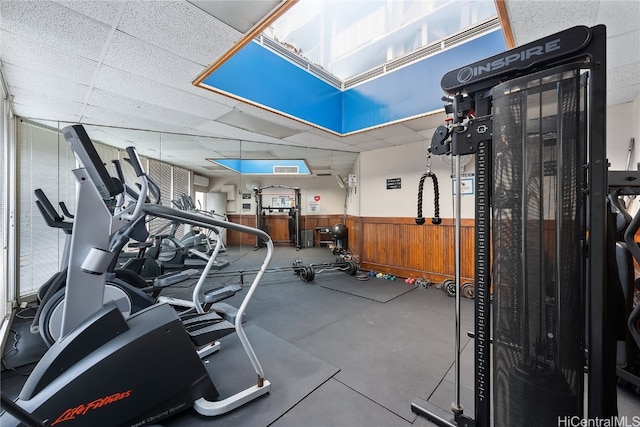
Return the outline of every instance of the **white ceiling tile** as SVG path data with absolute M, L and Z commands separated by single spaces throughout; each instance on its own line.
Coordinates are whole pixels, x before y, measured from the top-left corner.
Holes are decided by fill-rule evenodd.
M 190 3 L 206 12 L 206 13 L 227 24 L 241 33 L 245 34 L 272 12 L 282 0 L 245 0 L 241 1 L 225 0 L 218 0 L 214 2 L 207 0 L 189 0 Z
M 40 43 L 93 60 L 98 60 L 104 44 L 108 37 L 109 27 L 85 16 L 71 11 L 59 4 L 49 1 L 8 1 L 2 0 L 0 4 L 0 15 L 2 19 L 2 28 L 7 31 L 21 36 L 31 40 L 36 40 Z
M 51 109 L 41 106 L 34 107 L 32 104 L 23 105 L 19 100 L 13 103 L 15 114 L 21 117 L 29 119 L 41 119 L 54 120 L 77 123 L 80 119 L 78 115 L 76 115 L 69 111 L 60 109 L 55 105 L 51 106 Z
M 441 110 L 423 117 L 418 118 L 406 121 L 407 122 L 402 123 L 409 128 L 416 131 L 422 131 L 426 129 L 432 129 L 444 124 L 445 124 L 446 115 L 443 108 Z
M 231 138 L 239 140 L 248 141 L 275 142 L 276 138 L 269 137 L 252 132 L 215 121 L 210 120 L 208 121 L 204 121 L 195 128 L 200 131 L 200 134 L 227 138 Z
M 48 74 L 43 74 L 36 70 L 22 68 L 7 64 L 5 64 L 4 71 L 7 82 L 10 87 L 23 89 L 29 93 L 36 93 L 47 94 L 53 97 L 80 102 L 83 102 L 90 87 L 61 79 Z M 33 101 L 37 102 L 37 99 Z
M 345 143 L 345 139 L 344 137 L 320 128 L 315 127 L 311 127 L 308 131 L 308 133 L 320 136 L 320 137 L 344 144 Z
M 302 147 L 297 147 L 286 145 L 270 144 L 270 148 L 272 153 L 278 158 L 308 158 L 309 149 Z
M 192 90 L 189 91 L 195 94 L 215 101 L 216 102 L 231 108 L 236 108 L 237 110 L 239 106 L 244 105 L 244 103 L 236 98 L 202 87 L 192 85 Z
M 353 151 L 353 147 L 346 144 L 314 133 L 311 131 L 309 132 L 304 132 L 285 139 L 284 141 L 296 143 L 302 146 L 313 148 L 321 148 L 335 150 Z
M 634 62 L 634 63 L 607 69 L 607 87 L 609 88 L 618 87 L 623 88 L 633 84 L 639 84 L 638 77 L 640 74 L 640 62 Z
M 436 128 L 431 128 L 433 129 L 428 129 L 421 131 L 417 132 L 419 133 L 423 136 L 425 141 L 430 143 L 431 140 L 436 130 Z
M 110 110 L 109 107 L 102 106 L 87 105 L 84 112 L 81 122 L 88 124 L 95 124 L 105 126 L 111 126 L 136 129 L 143 129 L 151 131 L 176 132 L 184 131 L 184 127 L 180 127 L 167 123 L 162 123 L 155 120 L 150 120 L 138 115 L 132 115 L 129 111 L 116 108 Z
M 231 110 L 216 119 L 216 121 L 227 124 L 256 133 L 270 136 L 279 139 L 288 137 L 295 134 L 299 133 L 298 129 L 293 129 L 273 122 L 268 120 L 261 119 L 237 110 Z
M 607 90 L 607 99 L 608 105 L 612 105 L 621 104 L 625 103 L 632 102 L 640 98 L 640 84 L 636 83 L 636 84 L 625 87 L 614 88 Z
M 638 23 L 640 23 L 640 1 L 634 0 L 603 0 L 599 2 L 599 7 L 596 22 L 596 24 L 603 24 L 607 26 L 607 36 L 610 37 L 620 35 L 638 28 Z
M 241 150 L 241 146 L 242 142 L 235 140 L 216 138 L 203 138 L 205 137 L 199 139 L 201 146 L 205 149 L 212 150 L 225 153 L 224 156 L 227 157 L 238 157 Z
M 621 66 L 616 68 L 610 69 L 607 72 L 608 81 L 607 82 L 607 104 L 612 105 L 634 101 L 640 97 L 640 81 L 637 79 L 640 74 L 640 62 Z
M 98 74 L 94 86 L 98 89 L 138 100 L 150 104 L 213 120 L 228 111 L 229 107 L 208 99 L 159 83 L 110 67 L 102 66 Z
M 417 132 L 411 132 L 413 133 L 408 133 L 395 136 L 389 137 L 384 138 L 383 141 L 391 145 L 401 145 L 409 143 L 423 141 L 424 137 Z
M 166 1 L 161 8 L 152 2 L 135 1 L 129 3 L 121 22 L 119 26 L 119 30 L 145 42 L 159 46 L 175 55 L 191 60 L 205 67 L 214 62 L 228 50 L 241 38 L 242 34 L 223 23 L 211 17 L 198 8 L 186 2 Z
M 77 0 L 67 1 L 55 0 L 55 2 L 63 6 L 109 26 L 114 25 L 114 20 L 118 17 L 120 8 L 123 2 L 116 0 L 102 0 L 98 1 L 92 0 Z
M 160 143 L 160 135 L 156 132 L 138 130 L 134 130 L 115 127 L 105 127 L 101 126 L 85 125 L 87 132 L 91 138 L 107 144 L 116 144 L 120 147 L 125 147 L 134 143 L 150 147 L 157 147 Z
M 40 74 L 56 77 L 61 79 L 89 85 L 98 62 L 63 51 L 51 46 L 36 42 L 6 31 L 0 31 L 0 56 L 3 60 L 3 65 L 10 64 L 25 69 L 36 71 Z
M 99 107 L 109 110 L 113 110 L 129 114 L 133 117 L 139 117 L 146 120 L 157 122 L 160 126 L 165 125 L 172 125 L 181 128 L 194 128 L 201 122 L 202 118 L 185 113 L 180 111 L 151 104 L 139 100 L 118 95 L 97 89 L 94 89 L 89 98 L 88 104 L 92 106 Z
M 381 139 L 398 137 L 403 135 L 407 135 L 415 133 L 412 129 L 400 123 L 397 124 L 384 126 L 374 129 L 367 131 L 367 134 L 373 137 Z
M 373 140 L 371 141 L 354 144 L 354 147 L 361 151 L 367 151 L 374 150 L 382 148 L 387 148 L 391 146 L 392 145 L 382 140 Z
M 43 92 L 37 92 L 27 89 L 10 86 L 10 90 L 12 95 L 17 99 L 30 101 L 29 104 L 35 109 L 41 109 L 46 110 L 50 113 L 55 112 L 55 117 L 51 117 L 52 119 L 61 120 L 60 116 L 57 115 L 63 112 L 70 115 L 79 117 L 81 115 L 83 108 L 83 102 L 59 98 L 55 94 L 51 95 L 45 91 Z M 38 117 L 44 118 L 48 117 L 44 114 L 40 114 Z
M 290 128 L 300 130 L 298 131 L 310 130 L 312 126 L 269 110 L 265 108 L 249 104 L 242 103 L 235 108 L 236 110 L 244 112 L 252 116 L 275 123 Z
M 364 142 L 369 141 L 373 139 L 378 139 L 371 135 L 367 132 L 359 132 L 354 134 L 343 137 L 341 139 L 345 144 L 350 145 L 354 145 L 360 142 Z
M 607 38 L 607 67 L 614 68 L 624 65 L 640 62 L 640 30 L 625 33 L 618 36 Z
M 517 45 L 522 45 L 541 38 L 577 25 L 593 26 L 596 21 L 600 0 L 585 0 L 569 1 L 565 0 L 539 1 L 512 0 L 506 2 L 507 12 Z
M 113 68 L 128 72 L 146 79 L 190 92 L 201 94 L 199 90 L 192 85 L 192 81 L 202 70 L 202 66 L 192 61 L 187 60 L 160 48 L 130 36 L 117 30 L 105 55 L 104 64 Z

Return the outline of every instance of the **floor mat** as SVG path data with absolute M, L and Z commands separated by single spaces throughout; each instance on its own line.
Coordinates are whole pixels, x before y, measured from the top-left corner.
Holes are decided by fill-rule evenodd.
M 350 277 L 343 280 L 335 280 L 322 283 L 320 286 L 324 288 L 346 293 L 384 303 L 389 301 L 399 296 L 415 289 L 415 287 L 407 284 L 402 281 L 392 281 L 374 278 L 364 281 L 358 280 L 354 277 Z
M 245 331 L 263 368 L 265 377 L 271 384 L 271 392 L 227 414 L 217 417 L 209 418 L 201 416 L 192 409 L 162 423 L 167 426 L 266 426 L 272 423 L 340 370 L 315 356 L 255 325 L 246 326 Z M 236 335 L 232 334 L 221 340 L 222 348 L 219 353 L 209 357 L 207 368 L 222 399 L 255 384 L 256 375 Z

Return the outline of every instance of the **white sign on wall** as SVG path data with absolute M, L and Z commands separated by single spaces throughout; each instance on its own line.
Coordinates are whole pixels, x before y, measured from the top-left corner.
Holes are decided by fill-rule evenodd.
M 474 195 L 474 177 L 462 177 L 460 183 L 461 195 Z M 456 178 L 452 178 L 452 194 L 455 195 L 456 193 Z
M 307 207 L 307 213 L 319 213 L 320 211 L 320 196 L 318 195 L 313 195 L 315 196 L 311 196 L 308 198 Z

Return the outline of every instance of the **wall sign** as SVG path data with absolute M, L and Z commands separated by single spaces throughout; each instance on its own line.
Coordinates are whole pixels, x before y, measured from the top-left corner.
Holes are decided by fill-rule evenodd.
M 318 194 L 313 196 L 309 196 L 308 198 L 307 205 L 307 212 L 310 213 L 320 213 L 320 202 L 321 198 Z
M 401 178 L 392 178 L 386 180 L 386 188 L 387 190 L 392 189 L 401 189 Z
M 462 177 L 460 183 L 461 195 L 470 195 L 474 194 L 474 177 Z M 452 178 L 452 194 L 455 195 L 456 189 L 456 178 Z

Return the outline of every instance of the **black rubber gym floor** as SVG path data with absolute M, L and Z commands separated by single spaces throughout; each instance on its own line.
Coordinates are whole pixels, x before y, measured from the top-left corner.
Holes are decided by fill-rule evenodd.
M 433 424 L 411 412 L 410 404 L 418 397 L 448 410 L 454 399 L 454 300 L 435 288 L 422 289 L 407 284 L 401 279 L 395 281 L 373 278 L 363 282 L 342 272 L 321 272 L 310 282 L 304 282 L 291 271 L 266 273 L 247 310 L 245 328 L 250 341 L 263 367 L 266 379 L 271 382 L 271 393 L 224 416 L 206 419 L 190 409 L 162 422 L 163 426 L 273 426 L 277 427 L 374 426 L 429 426 Z M 245 388 L 255 383 L 255 375 L 236 336 L 232 334 L 222 339 L 221 351 L 207 358 L 205 362 L 222 397 Z M 473 341 L 465 335 L 473 326 L 473 300 L 462 299 L 461 378 L 461 399 L 466 413 L 473 414 Z M 231 263 L 207 282 L 207 287 L 240 282 L 239 276 L 227 273 L 258 269 L 267 249 L 231 248 L 222 257 Z M 279 246 L 269 267 L 290 267 L 297 258 L 306 264 L 335 261 L 335 257 L 328 248 L 308 248 L 297 251 L 293 248 Z M 619 414 L 630 416 L 640 414 L 640 398 L 625 388 L 619 388 Z M 16 396 L 25 378 L 8 371 L 2 375 L 2 391 L 12 397 Z M 225 302 L 238 307 L 254 275 L 246 272 L 244 279 L 245 289 Z M 193 282 L 173 288 L 168 296 L 189 298 Z

